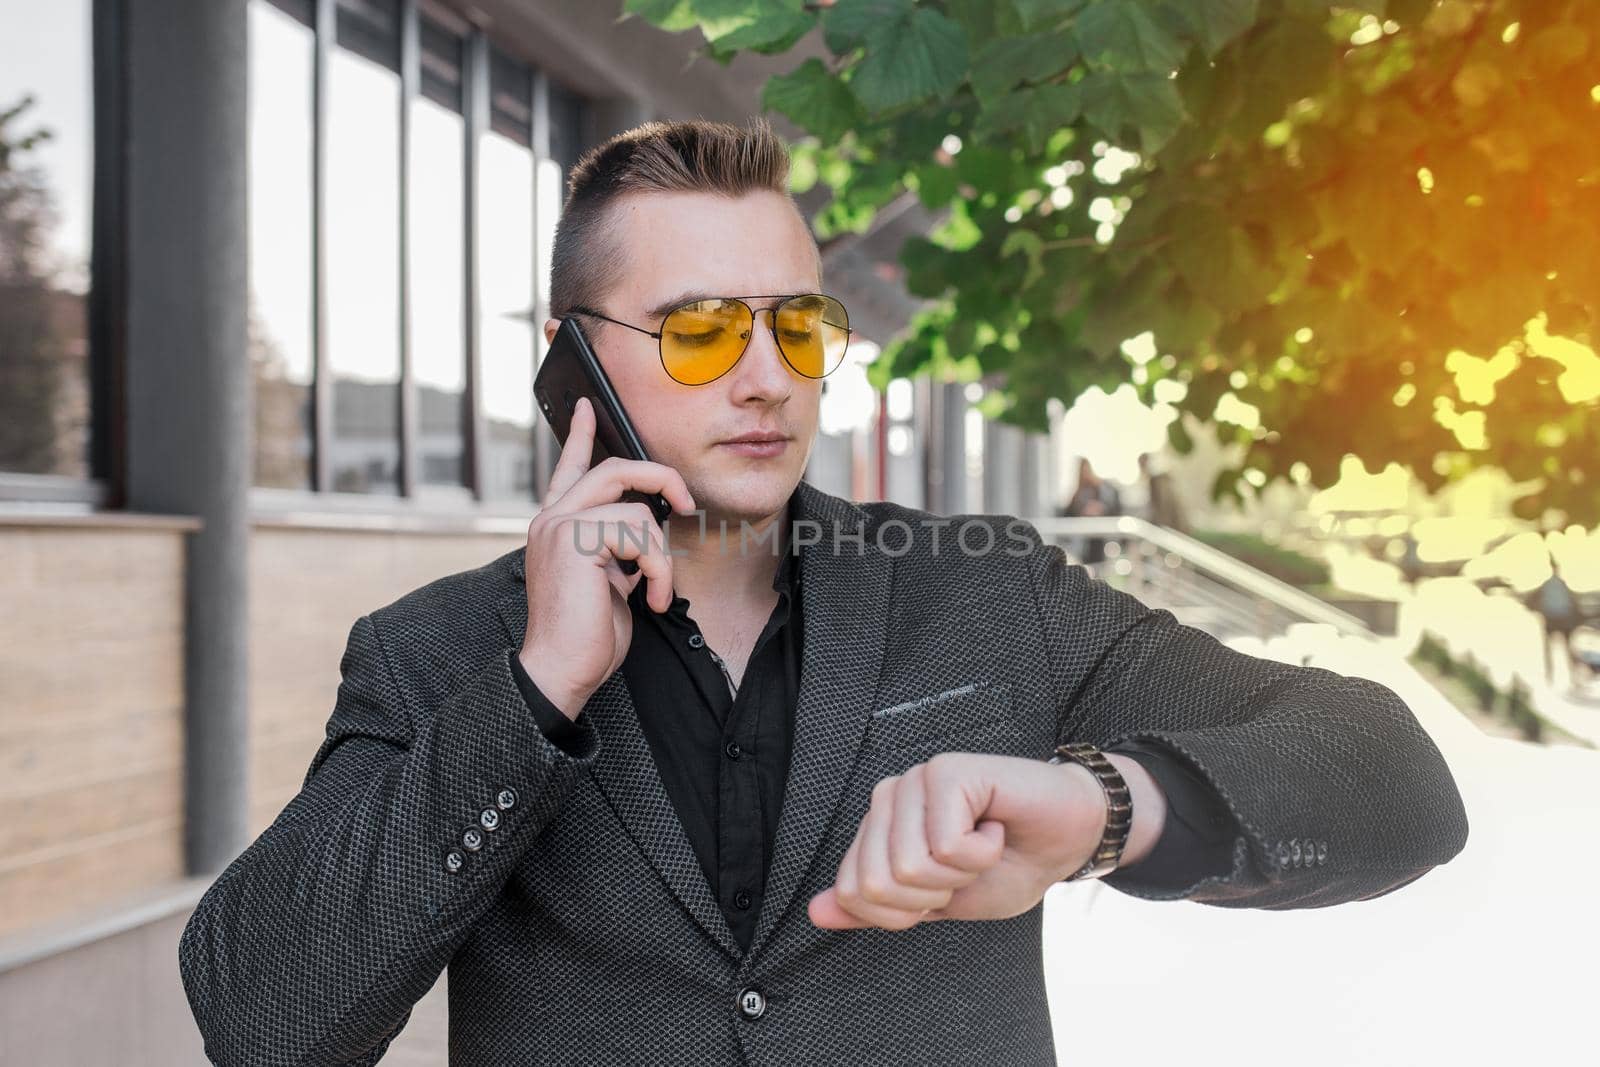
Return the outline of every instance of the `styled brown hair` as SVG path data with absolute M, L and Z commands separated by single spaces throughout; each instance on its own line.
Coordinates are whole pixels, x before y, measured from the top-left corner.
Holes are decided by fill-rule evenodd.
M 609 209 L 619 197 L 635 192 L 700 191 L 736 196 L 756 191 L 773 191 L 789 197 L 788 180 L 790 161 L 786 145 L 765 120 L 758 117 L 747 127 L 702 120 L 648 122 L 618 134 L 584 154 L 569 175 L 567 198 L 555 232 L 551 262 L 550 316 L 564 318 L 578 305 L 593 305 L 618 282 L 622 268 L 617 237 Z

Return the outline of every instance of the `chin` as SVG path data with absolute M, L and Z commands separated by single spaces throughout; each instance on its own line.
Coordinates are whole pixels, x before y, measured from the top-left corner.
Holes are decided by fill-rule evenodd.
M 700 485 L 692 485 L 691 490 L 697 502 L 710 519 L 725 518 L 732 524 L 741 521 L 758 522 L 783 509 L 800 478 L 799 473 L 790 471 L 728 473 L 719 477 L 714 475 Z

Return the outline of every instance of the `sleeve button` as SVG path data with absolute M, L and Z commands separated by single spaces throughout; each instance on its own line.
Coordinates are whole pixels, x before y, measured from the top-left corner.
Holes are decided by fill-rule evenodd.
M 480 813 L 479 822 L 483 829 L 487 831 L 494 831 L 499 827 L 501 819 L 499 812 L 496 808 L 486 808 Z
M 445 868 L 452 873 L 459 871 L 464 864 L 465 860 L 463 855 L 460 851 L 452 849 L 446 855 L 444 859 Z
M 475 852 L 481 849 L 484 840 L 481 832 L 475 827 L 470 827 L 462 834 L 462 844 L 467 850 Z
M 496 804 L 499 809 L 504 810 L 508 810 L 514 806 L 517 798 L 516 792 L 512 789 L 508 787 L 500 789 L 496 796 Z

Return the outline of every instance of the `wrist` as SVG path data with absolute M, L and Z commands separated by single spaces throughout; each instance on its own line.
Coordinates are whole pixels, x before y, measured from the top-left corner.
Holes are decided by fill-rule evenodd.
M 518 660 L 523 670 L 541 694 L 569 720 L 575 722 L 591 693 L 566 681 L 558 672 L 549 669 L 550 658 L 524 648 L 518 652 Z
M 1058 745 L 1047 762 L 1068 771 L 1076 796 L 1068 811 L 1077 817 L 1069 820 L 1065 840 L 1072 842 L 1072 852 L 1059 879 L 1069 881 L 1103 877 L 1142 857 L 1143 852 L 1129 850 L 1135 819 L 1139 814 L 1134 791 L 1124 777 L 1123 768 L 1130 761 L 1121 758 L 1114 760 L 1092 743 L 1074 742 Z
M 1159 785 L 1140 762 L 1124 754 L 1106 751 L 1105 756 L 1123 776 L 1130 793 L 1132 809 L 1132 821 L 1119 868 L 1130 866 L 1148 855 L 1161 835 L 1165 821 L 1167 808 L 1165 796 Z
M 1097 778 L 1086 767 L 1075 763 L 1065 762 L 1056 766 L 1069 784 L 1070 799 L 1066 810 L 1069 814 L 1067 838 L 1073 846 L 1068 854 L 1061 856 L 1052 880 L 1057 882 L 1071 879 L 1093 855 L 1105 832 L 1108 814 L 1106 795 Z

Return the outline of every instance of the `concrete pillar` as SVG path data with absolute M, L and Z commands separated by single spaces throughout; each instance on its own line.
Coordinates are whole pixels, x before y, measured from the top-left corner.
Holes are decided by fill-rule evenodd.
M 170 0 L 127 6 L 128 246 L 125 501 L 130 510 L 199 516 L 204 527 L 191 536 L 186 578 L 186 863 L 191 874 L 219 870 L 247 843 L 247 615 L 249 522 L 248 497 L 252 477 L 253 391 L 247 344 L 247 0 Z
M 978 505 L 968 503 L 965 445 L 965 415 L 967 407 L 963 383 L 945 382 L 935 385 L 936 402 L 934 409 L 937 431 L 932 458 L 937 467 L 938 479 L 935 511 L 942 514 L 951 515 L 965 512 Z
M 1017 515 L 1030 519 L 1043 514 L 1042 493 L 1041 489 L 1043 440 L 1039 434 L 1025 431 L 1022 436 L 1019 476 L 1020 482 L 1020 494 Z
M 985 421 L 984 472 L 984 494 L 983 511 L 994 514 L 1020 514 L 1023 434 L 1017 427 L 996 421 Z

